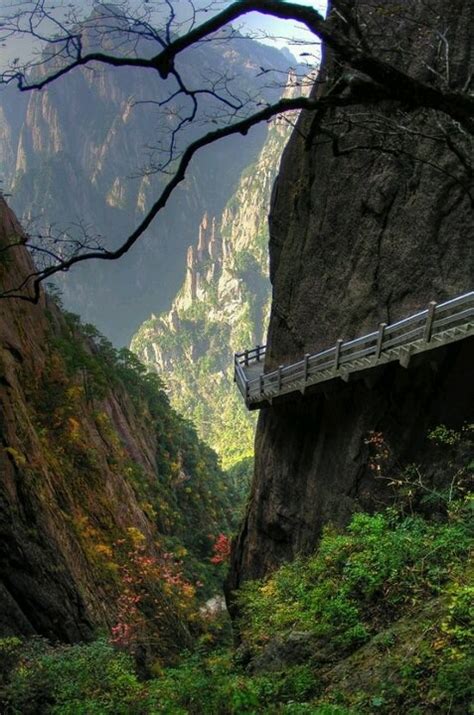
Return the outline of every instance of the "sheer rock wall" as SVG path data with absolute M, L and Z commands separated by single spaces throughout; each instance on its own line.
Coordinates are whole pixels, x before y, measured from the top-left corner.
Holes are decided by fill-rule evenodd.
M 336 150 L 325 129 L 342 132 L 350 110 L 333 110 L 323 119 L 304 113 L 285 151 L 273 195 L 270 222 L 270 260 L 273 294 L 266 364 L 268 370 L 334 344 L 337 338 L 350 339 L 374 330 L 379 322 L 392 322 L 425 307 L 430 299 L 440 301 L 472 289 L 474 274 L 473 250 L 472 177 L 446 142 L 426 139 L 438 122 L 449 130 L 449 121 L 421 112 L 408 116 L 387 103 L 372 110 L 360 105 L 350 109 L 354 123 Z M 473 397 L 472 374 L 473 340 L 414 359 L 407 370 L 395 364 L 375 373 L 372 380 L 338 384 L 324 394 L 303 397 L 260 411 L 256 442 L 256 470 L 246 517 L 234 547 L 229 592 L 247 578 L 259 577 L 299 552 L 313 549 L 325 523 L 344 524 L 355 509 L 376 509 L 389 498 L 389 489 L 369 471 L 368 431 L 382 432 L 390 449 L 393 470 L 413 461 L 421 465 L 426 479 L 442 479 L 433 462 L 433 445 L 425 438 L 429 429 L 441 423 L 456 427 L 472 417 Z M 443 25 L 450 43 L 450 87 L 464 88 L 472 69 L 474 6 L 467 0 L 461 0 L 448 4 L 435 0 L 429 3 L 410 3 L 413 23 L 388 3 L 384 17 L 377 17 L 383 41 L 406 51 L 388 56 L 428 82 L 433 68 L 441 73 L 442 52 L 432 36 Z M 367 28 L 375 33 L 376 1 L 360 0 L 357 4 Z M 380 151 L 380 136 L 355 121 L 362 111 L 373 126 L 385 126 L 385 151 Z M 322 71 L 323 80 L 344 72 L 327 54 Z M 472 143 L 461 138 L 462 150 L 472 157 Z M 408 122 L 409 129 L 392 135 L 393 126 Z

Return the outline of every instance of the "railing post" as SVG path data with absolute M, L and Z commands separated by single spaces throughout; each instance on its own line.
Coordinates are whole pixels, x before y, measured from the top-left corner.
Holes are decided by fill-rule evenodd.
M 377 342 L 375 355 L 375 359 L 378 360 L 380 357 L 382 351 L 385 329 L 387 327 L 387 323 L 383 322 L 382 321 L 379 325 L 379 330 L 377 338 Z
M 259 378 L 260 396 L 263 397 L 264 395 L 264 376 L 262 375 L 261 374 Z
M 336 343 L 335 350 L 335 360 L 334 365 L 335 369 L 339 369 L 341 348 L 344 341 L 343 339 L 338 339 Z
M 436 307 L 437 305 L 436 301 L 430 301 L 428 308 L 428 312 L 426 320 L 423 338 L 426 343 L 431 341 L 433 322 L 435 314 Z
M 234 354 L 234 371 L 233 380 L 235 384 L 237 381 L 237 363 L 238 359 L 237 358 L 237 354 Z
M 247 348 L 244 353 L 244 363 L 247 368 L 249 364 L 249 352 Z
M 283 365 L 280 365 L 278 368 L 278 391 L 280 394 L 282 387 L 282 373 Z
M 308 379 L 309 373 L 309 359 L 310 355 L 311 354 L 307 353 L 304 358 L 304 382 L 306 383 Z
M 260 344 L 257 344 L 256 349 L 256 357 L 258 363 L 260 360 L 260 351 L 261 347 Z

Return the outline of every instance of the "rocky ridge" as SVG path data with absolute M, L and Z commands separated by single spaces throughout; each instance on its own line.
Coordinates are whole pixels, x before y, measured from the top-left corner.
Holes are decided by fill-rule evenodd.
M 158 371 L 166 382 L 174 406 L 196 425 L 200 435 L 220 454 L 226 468 L 253 456 L 254 417 L 245 411 L 233 383 L 233 352 L 262 342 L 269 311 L 270 287 L 268 280 L 268 248 L 267 209 L 281 153 L 288 138 L 291 127 L 287 120 L 277 120 L 270 126 L 267 139 L 256 161 L 242 173 L 235 192 L 220 217 L 204 215 L 200 225 L 197 243 L 188 247 L 185 280 L 175 299 L 169 312 L 151 318 L 143 324 L 132 340 L 131 347 L 145 364 Z M 293 74 L 288 81 L 287 93 L 301 91 Z

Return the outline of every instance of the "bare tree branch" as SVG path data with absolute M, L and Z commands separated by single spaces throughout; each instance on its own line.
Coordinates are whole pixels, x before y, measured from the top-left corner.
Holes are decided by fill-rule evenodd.
M 352 68 L 363 73 L 382 86 L 392 99 L 403 102 L 410 106 L 424 107 L 441 111 L 461 123 L 470 133 L 474 134 L 474 98 L 459 92 L 446 91 L 425 83 L 372 55 L 363 44 L 353 42 L 330 21 L 325 19 L 317 10 L 292 2 L 282 3 L 278 0 L 237 0 L 221 12 L 171 42 L 159 53 L 150 59 L 114 56 L 99 52 L 90 53 L 83 56 L 80 42 L 76 43 L 77 57 L 74 61 L 39 81 L 27 84 L 23 73 L 13 73 L 2 81 L 16 81 L 20 90 L 41 89 L 78 67 L 97 62 L 117 67 L 127 66 L 155 69 L 164 80 L 173 72 L 175 59 L 180 53 L 212 35 L 231 23 L 252 11 L 286 20 L 300 21 L 308 30 L 319 38 Z
M 40 295 L 40 282 L 85 260 L 117 260 L 131 249 L 164 207 L 175 188 L 183 181 L 192 158 L 199 150 L 225 137 L 247 133 L 253 126 L 279 115 L 304 109 L 315 113 L 317 127 L 332 144 L 334 153 L 339 156 L 361 149 L 403 155 L 409 153 L 402 138 L 418 136 L 424 140 L 444 142 L 464 173 L 460 175 L 445 167 L 432 165 L 460 184 L 472 199 L 472 159 L 464 143 L 474 136 L 474 97 L 468 92 L 473 78 L 471 72 L 462 91 L 453 90 L 449 28 L 429 28 L 438 51 L 433 63 L 426 63 L 428 82 L 414 76 L 393 58 L 403 49 L 396 41 L 389 47 L 379 47 L 369 33 L 357 6 L 351 0 L 335 0 L 332 14 L 327 19 L 315 9 L 290 0 L 236 0 L 200 23 L 193 2 L 189 3 L 191 17 L 178 22 L 173 0 L 163 0 L 169 16 L 159 32 L 152 25 L 146 12 L 134 20 L 124 14 L 120 31 L 134 40 L 124 55 L 115 41 L 113 53 L 101 51 L 84 51 L 84 23 L 60 20 L 46 8 L 46 0 L 36 0 L 32 9 L 14 14 L 5 25 L 7 37 L 20 31 L 48 44 L 48 53 L 38 62 L 19 68 L 14 65 L 0 76 L 0 84 L 15 83 L 21 92 L 45 89 L 78 68 L 97 65 L 151 69 L 162 78 L 173 80 L 174 88 L 165 99 L 135 102 L 154 104 L 171 112 L 176 124 L 169 129 L 165 161 L 150 167 L 146 173 L 168 173 L 176 164 L 176 170 L 142 221 L 116 250 L 108 250 L 87 240 L 69 240 L 69 256 L 49 246 L 37 246 L 36 250 L 55 262 L 28 275 L 19 287 L 2 294 L 37 302 Z M 237 36 L 229 25 L 254 11 L 264 15 L 300 23 L 332 52 L 339 72 L 334 78 L 323 77 L 318 81 L 327 83 L 325 92 L 314 92 L 312 98 L 283 99 L 262 108 L 262 102 L 252 97 L 238 97 L 231 87 L 231 78 L 221 74 L 208 78 L 208 86 L 188 87 L 177 68 L 177 60 L 181 54 L 201 43 L 224 40 Z M 412 117 L 419 112 L 431 112 L 437 133 L 412 128 L 409 123 L 395 123 L 385 114 L 382 119 L 362 120 L 356 111 L 323 128 L 322 122 L 328 110 L 337 107 L 374 107 L 383 104 Z M 200 96 L 212 97 L 221 107 L 208 121 L 226 123 L 194 140 L 182 151 L 178 145 L 178 138 L 186 127 L 204 120 L 199 114 Z M 367 130 L 377 141 L 347 143 L 352 128 Z M 138 56 L 140 37 L 155 43 L 153 56 Z M 59 33 L 53 38 L 46 36 L 40 27 L 44 19 Z M 374 18 L 375 37 L 383 37 L 386 30 L 382 20 Z M 120 33 L 105 16 L 104 35 Z M 33 287 L 33 297 L 22 293 L 26 286 Z M 402 12 L 404 22 L 413 22 L 408 13 Z M 180 96 L 184 99 L 181 106 L 173 105 Z M 272 70 L 261 68 L 261 76 Z M 42 73 L 28 71 L 42 67 Z M 208 10 L 216 10 L 211 1 Z
M 91 259 L 108 260 L 117 260 L 127 253 L 135 244 L 166 204 L 174 190 L 185 178 L 187 169 L 194 155 L 201 149 L 223 138 L 236 134 L 246 135 L 251 128 L 259 123 L 267 121 L 278 115 L 304 109 L 309 111 L 322 110 L 330 106 L 346 106 L 353 103 L 353 99 L 347 97 L 314 99 L 303 97 L 292 99 L 283 99 L 240 121 L 208 133 L 190 144 L 182 155 L 177 169 L 172 178 L 167 184 L 141 223 L 116 250 L 110 251 L 103 248 L 75 255 L 43 270 L 36 271 L 27 276 L 18 287 L 4 292 L 2 297 L 13 297 L 36 303 L 40 298 L 40 283 L 59 272 L 66 272 L 74 265 Z M 33 285 L 33 297 L 24 295 L 20 292 L 29 285 Z

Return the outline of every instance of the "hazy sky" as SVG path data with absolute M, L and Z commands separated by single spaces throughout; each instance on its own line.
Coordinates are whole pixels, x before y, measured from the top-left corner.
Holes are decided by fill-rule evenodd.
M 266 42 L 282 47 L 287 46 L 293 54 L 297 55 L 302 52 L 307 52 L 317 54 L 317 48 L 314 44 L 314 39 L 303 26 L 290 22 L 285 22 L 256 13 L 249 13 L 241 22 L 243 31 L 248 30 L 259 35 L 260 31 L 275 38 L 274 40 L 267 38 Z M 16 57 L 24 58 L 31 53 L 32 45 L 31 39 L 27 38 L 21 41 L 9 39 L 7 43 L 0 45 L 0 65 L 4 67 L 7 62 Z M 51 3 L 59 8 L 62 4 L 86 12 L 90 12 L 95 0 L 76 0 L 72 2 L 65 2 Z M 301 4 L 314 7 L 323 12 L 326 10 L 326 0 L 298 0 Z M 0 13 L 5 13 L 8 7 L 15 4 L 10 0 L 0 0 Z M 188 6 L 187 0 L 175 0 L 175 5 L 185 11 Z M 291 38 L 303 43 L 307 42 L 312 44 L 299 47 L 292 44 Z
M 265 32 L 275 37 L 275 43 L 280 47 L 288 47 L 293 54 L 297 55 L 302 52 L 317 53 L 315 42 L 316 38 L 310 34 L 305 27 L 297 23 L 287 21 L 283 21 L 256 13 L 250 13 L 245 20 L 245 24 L 251 31 L 261 29 Z M 323 13 L 326 13 L 327 0 L 297 0 L 299 4 L 313 7 Z M 301 47 L 291 44 L 291 38 L 303 43 Z

